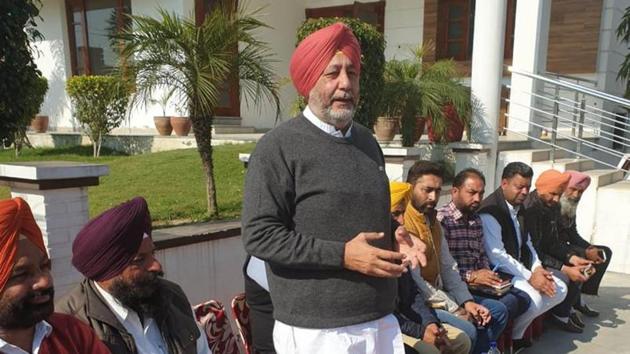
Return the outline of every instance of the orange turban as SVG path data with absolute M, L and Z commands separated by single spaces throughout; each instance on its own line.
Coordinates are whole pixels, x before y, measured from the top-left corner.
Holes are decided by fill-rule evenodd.
M 562 193 L 566 188 L 569 182 L 570 178 L 570 174 L 566 173 L 562 173 L 554 169 L 550 169 L 543 172 L 538 178 L 535 184 L 537 190 L 539 194 L 545 194 L 553 192 Z
M 590 184 L 591 180 L 590 176 L 586 174 L 576 171 L 569 171 L 565 172 L 567 173 L 571 176 L 569 181 L 568 186 L 569 187 L 581 190 L 583 191 L 587 189 Z
M 299 43 L 291 58 L 289 69 L 293 83 L 300 95 L 307 97 L 334 56 L 339 51 L 346 55 L 350 60 L 358 72 L 360 72 L 361 58 L 361 51 L 359 43 L 349 27 L 341 23 L 336 23 L 312 33 Z
M 20 235 L 24 235 L 28 239 L 43 252 L 47 254 L 41 231 L 35 221 L 29 206 L 24 200 L 18 197 L 13 199 L 0 201 L 0 292 L 4 287 L 12 272 L 17 252 L 17 246 Z

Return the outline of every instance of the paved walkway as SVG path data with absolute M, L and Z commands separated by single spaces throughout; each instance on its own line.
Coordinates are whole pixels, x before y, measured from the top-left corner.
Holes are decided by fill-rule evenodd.
M 551 324 L 545 323 L 543 335 L 536 341 L 532 347 L 521 353 L 528 354 L 557 354 L 572 353 L 597 354 L 612 353 L 619 354 L 626 353 L 630 354 L 630 275 L 618 273 L 606 273 L 601 286 L 599 297 L 585 296 L 587 303 L 600 312 L 600 316 L 594 319 L 583 316 L 586 326 L 583 334 L 574 334 L 561 331 Z

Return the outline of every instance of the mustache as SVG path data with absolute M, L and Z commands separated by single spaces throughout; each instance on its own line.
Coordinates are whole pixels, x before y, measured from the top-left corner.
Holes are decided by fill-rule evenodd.
M 332 97 L 330 101 L 341 100 L 354 100 L 354 96 L 352 93 L 348 92 L 344 92 L 344 93 L 340 95 L 336 95 Z
M 54 287 L 49 287 L 49 288 L 37 291 L 33 291 L 28 294 L 24 299 L 24 300 L 29 301 L 33 300 L 35 297 L 42 296 L 50 296 L 51 298 L 51 302 L 54 297 Z

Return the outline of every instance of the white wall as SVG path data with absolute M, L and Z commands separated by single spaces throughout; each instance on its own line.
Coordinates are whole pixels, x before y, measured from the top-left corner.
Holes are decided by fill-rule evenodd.
M 385 51 L 385 55 L 388 60 L 393 58 L 402 59 L 410 57 L 410 50 L 422 43 L 424 19 L 424 0 L 398 0 L 396 1 L 388 1 L 385 7 L 384 34 L 387 45 Z
M 68 33 L 66 24 L 65 5 L 63 0 L 45 0 L 40 11 L 40 15 L 44 20 L 37 20 L 37 28 L 45 39 L 36 43 L 34 56 L 36 65 L 47 79 L 49 88 L 39 114 L 49 115 L 51 128 L 62 126 L 67 127 L 73 127 L 75 123 L 71 117 L 70 103 L 65 91 L 66 79 L 71 76 L 71 67 L 69 57 L 69 48 L 67 44 Z
M 186 294 L 191 304 L 194 305 L 210 299 L 220 300 L 228 310 L 233 296 L 244 291 L 244 283 L 242 269 L 246 257 L 240 236 L 221 239 L 172 248 L 157 251 L 156 256 L 162 265 L 166 278 L 180 285 Z

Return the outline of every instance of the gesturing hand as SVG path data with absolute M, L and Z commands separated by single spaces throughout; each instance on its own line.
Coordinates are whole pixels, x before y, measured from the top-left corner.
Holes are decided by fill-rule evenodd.
M 378 277 L 399 277 L 402 273 L 406 271 L 407 263 L 403 262 L 405 257 L 403 253 L 380 249 L 369 244 L 369 241 L 377 240 L 384 237 L 384 233 L 366 232 L 362 232 L 349 241 L 345 244 L 344 259 L 344 268 L 359 272 L 366 275 Z
M 414 269 L 418 266 L 426 266 L 426 257 L 425 253 L 426 249 L 426 244 L 416 237 L 412 237 L 404 227 L 405 226 L 400 226 L 395 230 L 396 246 L 396 250 L 404 254 L 410 263 L 412 269 Z

